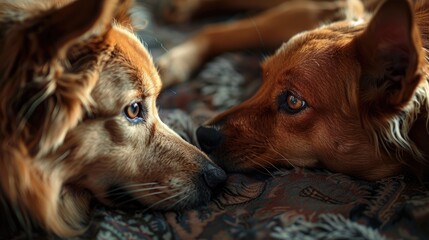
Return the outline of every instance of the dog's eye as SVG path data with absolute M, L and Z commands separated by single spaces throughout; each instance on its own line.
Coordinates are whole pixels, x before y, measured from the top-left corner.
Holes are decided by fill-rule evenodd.
M 133 123 L 139 123 L 143 121 L 144 110 L 141 102 L 135 102 L 125 107 L 124 112 L 127 119 L 128 120 Z
M 287 98 L 287 104 L 290 109 L 296 111 L 302 108 L 305 104 L 306 103 L 293 95 L 289 95 Z
M 307 107 L 307 105 L 306 101 L 296 96 L 292 93 L 290 92 L 286 92 L 279 97 L 279 105 L 280 109 L 289 113 L 290 114 L 295 114 L 301 111 Z

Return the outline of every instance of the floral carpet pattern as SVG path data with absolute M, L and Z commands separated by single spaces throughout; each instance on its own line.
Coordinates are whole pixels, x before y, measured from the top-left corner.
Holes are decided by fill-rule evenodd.
M 258 175 L 248 176 L 237 174 L 229 176 L 227 185 L 220 195 L 207 206 L 192 210 L 180 212 L 135 211 L 131 212 L 101 208 L 97 209 L 90 229 L 84 238 L 109 239 L 428 239 L 428 218 L 423 215 L 428 213 L 429 194 L 423 186 L 415 186 L 407 183 L 402 176 L 393 177 L 374 182 L 366 182 L 353 179 L 347 176 L 314 169 L 283 169 L 272 173 L 274 176 Z

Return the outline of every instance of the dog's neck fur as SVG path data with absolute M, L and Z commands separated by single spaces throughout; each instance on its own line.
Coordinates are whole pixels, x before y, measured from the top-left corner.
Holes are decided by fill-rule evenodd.
M 414 107 L 419 110 L 414 122 L 410 130 L 409 136 L 423 155 L 421 156 L 426 160 L 425 164 L 428 164 L 429 160 L 429 131 L 428 127 L 429 121 L 429 57 L 428 53 L 429 49 L 429 28 L 426 26 L 429 21 L 429 4 L 422 1 L 418 1 L 416 5 L 417 19 L 417 24 L 419 28 L 422 38 L 422 42 L 423 46 L 422 52 L 425 58 L 425 66 L 422 66 L 422 76 L 425 80 L 423 86 L 418 89 L 415 96 L 420 104 Z
M 428 88 L 427 77 L 425 74 L 426 81 L 424 86 L 417 90 L 414 103 L 414 109 L 402 115 L 404 119 L 399 119 L 402 123 L 402 130 L 408 130 L 408 138 L 411 140 L 409 145 L 402 146 L 402 151 L 408 151 L 410 159 L 403 161 L 417 176 L 422 177 L 426 168 L 427 168 L 429 161 L 429 132 L 428 127 L 429 117 L 428 113 L 429 105 L 428 103 L 429 99 L 429 93 Z M 408 121 L 410 122 L 410 126 L 406 126 Z M 392 123 L 390 127 L 394 126 Z
M 403 112 L 392 119 L 388 123 L 381 131 L 378 136 L 379 137 L 378 141 L 381 142 L 384 148 L 390 157 L 397 159 L 402 163 L 406 165 L 418 176 L 422 176 L 424 170 L 423 166 L 427 165 L 429 160 L 429 137 L 428 124 L 429 118 L 428 114 L 429 104 L 429 87 L 427 79 L 423 86 L 419 87 L 413 97 L 413 99 Z M 427 78 L 426 74 L 422 77 Z

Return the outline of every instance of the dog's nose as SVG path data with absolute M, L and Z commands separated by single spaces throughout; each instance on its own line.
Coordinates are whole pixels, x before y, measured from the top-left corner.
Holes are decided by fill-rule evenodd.
M 220 168 L 209 162 L 206 162 L 204 167 L 203 168 L 203 177 L 206 184 L 212 189 L 216 188 L 222 184 L 226 181 L 227 177 L 226 173 Z
M 222 133 L 214 128 L 201 126 L 197 129 L 196 133 L 197 139 L 202 151 L 206 153 L 210 153 L 218 147 L 221 143 L 223 139 L 223 137 Z

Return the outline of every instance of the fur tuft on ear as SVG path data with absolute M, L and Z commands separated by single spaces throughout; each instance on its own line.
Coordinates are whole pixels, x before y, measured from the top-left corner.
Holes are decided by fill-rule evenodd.
M 132 0 L 122 0 L 120 6 L 119 4 L 118 10 L 114 18 L 117 23 L 131 31 L 136 31 L 143 30 L 148 25 L 148 21 L 150 13 L 148 12 L 146 8 Z
M 134 1 L 132 0 L 122 0 L 121 3 L 118 8 L 117 12 L 115 16 L 115 20 L 123 26 L 129 29 L 133 29 L 133 23 L 130 14 L 131 14 L 130 11 L 131 7 L 134 3 Z
M 412 9 L 409 3 L 405 0 L 389 0 L 384 2 L 377 11 L 362 34 L 356 40 L 358 57 L 362 67 L 362 75 L 360 84 L 361 100 L 363 107 L 368 109 L 368 113 L 374 115 L 394 114 L 399 112 L 410 100 L 419 84 L 423 79 L 418 69 L 420 65 L 424 60 L 422 52 L 421 38 L 417 27 L 414 22 Z

